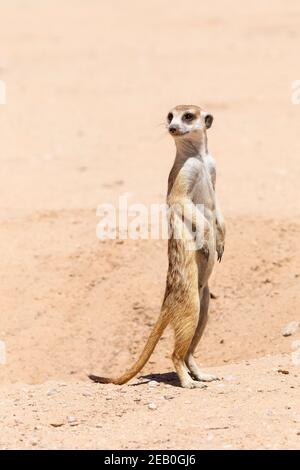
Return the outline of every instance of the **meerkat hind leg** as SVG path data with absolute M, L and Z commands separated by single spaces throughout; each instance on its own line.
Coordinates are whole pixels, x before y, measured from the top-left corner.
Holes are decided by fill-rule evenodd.
M 202 383 L 198 381 L 193 379 L 189 373 L 189 371 L 184 361 L 184 359 L 177 357 L 173 353 L 172 359 L 182 387 L 191 389 L 196 388 L 206 388 L 206 386 Z
M 196 330 L 187 354 L 185 361 L 188 369 L 191 373 L 193 378 L 199 381 L 206 382 L 210 382 L 215 380 L 219 380 L 219 378 L 212 374 L 206 373 L 200 370 L 193 355 L 206 326 L 208 317 L 208 312 L 210 296 L 210 292 L 208 286 L 205 286 L 201 297 L 200 306 L 200 311 L 198 323 Z
M 185 362 L 185 358 L 195 332 L 197 321 L 198 314 L 195 311 L 195 315 L 188 315 L 188 317 L 181 318 L 177 318 L 175 323 L 173 323 L 175 334 L 175 344 L 174 351 L 172 357 L 175 369 L 177 373 L 182 387 L 185 388 L 205 388 L 205 386 L 198 381 L 194 380 L 191 376 L 188 368 Z

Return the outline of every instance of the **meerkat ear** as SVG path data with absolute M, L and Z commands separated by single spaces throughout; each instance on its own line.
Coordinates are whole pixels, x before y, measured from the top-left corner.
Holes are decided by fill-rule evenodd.
M 206 128 L 207 129 L 209 129 L 211 126 L 213 122 L 213 118 L 214 119 L 212 115 L 210 114 L 205 113 L 204 116 L 204 120 Z

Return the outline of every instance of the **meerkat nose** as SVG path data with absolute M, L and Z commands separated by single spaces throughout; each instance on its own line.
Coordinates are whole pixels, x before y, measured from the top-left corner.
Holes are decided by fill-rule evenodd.
M 171 134 L 175 134 L 177 132 L 178 128 L 178 126 L 172 125 L 169 127 L 169 131 Z

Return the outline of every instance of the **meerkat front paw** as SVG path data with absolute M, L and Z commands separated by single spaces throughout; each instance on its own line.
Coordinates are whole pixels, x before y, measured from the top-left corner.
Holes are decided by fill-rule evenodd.
M 208 261 L 210 252 L 208 245 L 209 244 L 204 243 L 201 249 L 200 250 L 201 253 L 204 257 L 206 261 Z
M 224 247 L 224 242 L 218 242 L 217 240 L 216 252 L 217 250 L 217 261 L 221 262 L 224 251 L 225 245 Z

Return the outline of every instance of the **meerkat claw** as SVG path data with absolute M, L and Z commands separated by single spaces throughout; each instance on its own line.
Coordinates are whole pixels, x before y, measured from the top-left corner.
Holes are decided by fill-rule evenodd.
M 219 246 L 217 249 L 217 261 L 220 263 L 221 262 L 224 251 L 224 246 Z
M 210 252 L 209 253 L 209 248 L 205 246 L 204 246 L 200 249 L 202 250 L 200 250 L 204 257 L 206 261 L 208 261 Z

